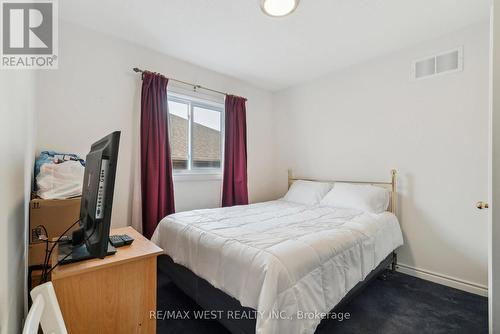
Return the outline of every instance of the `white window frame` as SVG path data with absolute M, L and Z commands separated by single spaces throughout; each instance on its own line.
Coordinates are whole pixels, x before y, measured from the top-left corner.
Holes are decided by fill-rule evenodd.
M 181 103 L 188 104 L 188 169 L 173 169 L 174 180 L 181 181 L 191 181 L 213 179 L 221 179 L 224 161 L 225 115 L 224 117 L 225 107 L 223 103 L 219 103 L 201 98 L 169 91 L 167 98 L 169 102 L 171 101 Z M 204 108 L 220 112 L 221 136 L 220 144 L 221 143 L 220 151 L 221 153 L 221 164 L 220 168 L 193 168 L 192 163 L 192 157 L 193 115 L 193 111 L 195 107 Z M 169 116 L 169 134 L 173 133 L 170 128 L 170 113 Z

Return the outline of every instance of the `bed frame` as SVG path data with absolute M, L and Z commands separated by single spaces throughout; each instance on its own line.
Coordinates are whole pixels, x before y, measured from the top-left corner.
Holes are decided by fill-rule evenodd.
M 294 177 L 292 169 L 288 169 L 288 189 L 294 181 L 299 180 L 311 181 L 320 182 L 327 182 L 332 183 L 339 182 L 346 183 L 371 185 L 380 187 L 389 190 L 390 194 L 390 202 L 388 210 L 390 212 L 397 216 L 397 172 L 395 168 L 390 171 L 391 181 L 383 182 L 385 181 L 360 181 L 330 180 L 326 180 L 303 177 Z M 394 272 L 397 268 L 397 254 L 393 251 L 392 258 L 391 268 Z
M 391 177 L 391 181 L 384 182 L 382 181 L 355 181 L 333 180 L 323 180 L 319 179 L 298 177 L 294 177 L 292 169 L 288 169 L 288 187 L 290 187 L 293 182 L 297 180 L 313 181 L 318 182 L 326 182 L 333 183 L 337 182 L 357 184 L 361 184 L 372 185 L 376 186 L 381 187 L 390 191 L 390 204 L 388 210 L 394 214 L 396 214 L 396 208 L 397 204 L 396 201 L 397 197 L 396 186 L 396 179 L 397 173 L 396 169 L 392 169 L 390 173 Z
M 158 258 L 158 271 L 169 276 L 173 283 L 205 310 L 210 311 L 222 311 L 222 314 L 227 314 L 227 311 L 255 312 L 254 309 L 242 306 L 238 300 L 228 295 L 224 292 L 216 288 L 204 279 L 198 276 L 184 266 L 177 264 L 167 255 L 160 255 Z M 355 296 L 359 294 L 371 281 L 380 275 L 390 266 L 395 270 L 397 261 L 396 253 L 394 252 L 388 256 L 372 271 L 368 275 L 364 280 L 360 282 L 344 296 L 331 312 L 337 312 Z M 298 178 L 293 176 L 292 170 L 288 170 L 288 182 L 289 188 L 295 180 L 303 180 L 327 182 L 341 182 L 359 184 L 368 184 L 385 188 L 390 190 L 390 204 L 389 211 L 396 214 L 396 169 L 391 171 L 391 182 L 343 181 L 322 180 L 307 178 Z M 236 320 L 231 318 L 223 317 L 217 320 L 221 323 L 234 334 L 251 334 L 255 333 L 256 323 L 256 319 L 242 319 Z
M 176 286 L 197 303 L 201 307 L 207 311 L 221 312 L 223 317 L 216 319 L 233 334 L 255 334 L 256 324 L 256 319 L 237 319 L 225 317 L 229 311 L 238 312 L 244 312 L 247 314 L 253 314 L 254 309 L 247 307 L 243 307 L 239 301 L 220 290 L 216 288 L 204 279 L 198 276 L 184 266 L 177 264 L 167 255 L 160 255 L 157 260 L 158 262 L 158 271 L 164 275 L 166 274 Z M 334 308 L 331 312 L 340 312 L 343 306 L 347 304 L 375 279 L 383 274 L 392 262 L 392 255 L 388 255 L 374 270 L 369 273 L 365 279 L 354 286 Z

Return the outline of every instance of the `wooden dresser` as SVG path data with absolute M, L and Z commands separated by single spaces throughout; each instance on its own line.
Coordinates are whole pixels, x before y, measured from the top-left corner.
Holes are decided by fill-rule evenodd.
M 75 263 L 57 266 L 52 272 L 51 278 L 67 329 L 70 334 L 105 333 L 156 333 L 156 320 L 150 317 L 150 312 L 156 310 L 157 281 L 157 256 L 161 254 L 163 250 L 130 227 L 111 229 L 110 235 L 127 234 L 135 239 L 131 246 L 118 247 L 116 254 L 108 256 L 104 259 L 93 259 Z M 52 254 L 52 263 L 56 263 L 57 251 Z

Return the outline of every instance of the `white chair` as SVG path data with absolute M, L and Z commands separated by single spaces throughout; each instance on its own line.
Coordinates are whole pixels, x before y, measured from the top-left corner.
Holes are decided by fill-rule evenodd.
M 39 326 L 40 323 L 44 334 L 67 334 L 66 328 L 53 286 L 51 282 L 47 282 L 34 288 L 30 293 L 33 303 L 28 314 L 24 325 L 23 334 L 37 334 Z

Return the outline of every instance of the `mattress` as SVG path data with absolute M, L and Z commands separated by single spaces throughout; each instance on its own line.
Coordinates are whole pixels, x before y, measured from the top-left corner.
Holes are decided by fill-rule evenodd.
M 159 223 L 152 238 L 175 262 L 186 267 L 218 289 L 239 300 L 242 305 L 257 310 L 256 332 L 264 334 L 273 333 L 312 333 L 325 315 L 359 282 L 363 280 L 384 258 L 403 243 L 401 231 L 397 218 L 391 213 L 372 214 L 355 210 L 316 206 L 309 206 L 278 200 L 248 205 L 177 213 L 166 217 Z

